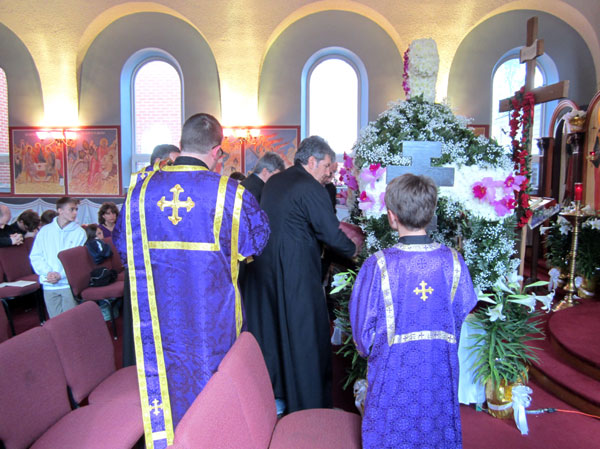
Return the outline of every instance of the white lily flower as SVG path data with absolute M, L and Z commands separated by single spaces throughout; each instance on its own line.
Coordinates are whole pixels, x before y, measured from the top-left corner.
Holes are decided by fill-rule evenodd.
M 551 307 L 554 297 L 555 292 L 553 291 L 548 294 L 544 296 L 539 296 L 535 295 L 535 299 L 539 301 L 543 304 L 542 310 L 546 310 L 548 313 L 551 311 Z
M 569 222 L 568 220 L 563 217 L 559 216 L 557 220 L 557 224 L 559 225 L 559 232 L 563 235 L 567 235 L 571 232 L 572 228 L 572 226 Z
M 523 305 L 529 307 L 530 309 L 529 313 L 533 312 L 535 309 L 536 303 L 536 299 L 535 295 L 533 296 L 528 296 L 527 298 L 517 299 L 507 299 L 511 302 Z
M 344 286 L 346 285 L 348 281 L 348 277 L 347 273 L 338 273 L 333 276 L 333 281 L 331 282 L 331 286 L 335 288 L 335 287 L 339 287 Z
M 499 319 L 503 322 L 506 318 L 506 316 L 502 314 L 502 310 L 503 306 L 502 303 L 498 303 L 495 308 L 488 308 L 488 311 L 485 313 L 490 317 L 490 321 L 493 322 Z
M 590 227 L 595 230 L 600 230 L 600 219 L 598 218 L 594 218 L 596 219 L 591 219 L 586 221 L 582 226 L 588 228 L 586 227 Z
M 518 288 L 523 280 L 523 276 L 519 275 L 517 271 L 514 271 L 508 274 L 507 275 L 508 286 L 515 286 Z
M 555 267 L 551 269 L 550 269 L 548 273 L 549 275 L 549 281 L 548 288 L 553 291 L 558 287 L 559 280 L 560 274 L 560 270 Z
M 550 229 L 552 229 L 552 226 L 541 226 L 540 229 L 540 234 L 543 235 Z

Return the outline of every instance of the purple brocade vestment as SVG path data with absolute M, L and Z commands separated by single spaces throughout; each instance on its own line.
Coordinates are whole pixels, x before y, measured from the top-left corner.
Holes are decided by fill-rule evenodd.
M 458 253 L 423 236 L 401 237 L 401 243 L 372 255 L 363 265 L 355 282 L 349 308 L 354 341 L 360 353 L 368 358 L 368 385 L 362 429 L 363 445 L 364 449 L 443 448 L 461 448 L 462 441 L 458 395 L 459 366 L 457 352 L 462 322 L 477 302 L 469 272 L 462 258 Z
M 131 185 L 122 213 L 126 215 L 126 232 L 117 234 L 115 242 L 121 254 L 126 252 L 129 273 L 135 346 L 147 447 L 162 448 L 171 443 L 174 428 L 212 375 L 241 330 L 243 320 L 241 298 L 237 285 L 238 262 L 249 256 L 259 254 L 267 243 L 269 232 L 268 219 L 252 195 L 234 180 L 209 171 L 201 164 L 180 165 L 176 164 L 137 174 Z

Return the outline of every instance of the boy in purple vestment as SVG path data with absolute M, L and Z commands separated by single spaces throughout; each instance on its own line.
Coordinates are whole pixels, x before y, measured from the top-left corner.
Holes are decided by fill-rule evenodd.
M 477 302 L 469 272 L 461 256 L 454 250 L 433 241 L 427 236 L 425 228 L 434 214 L 437 200 L 436 184 L 428 177 L 406 174 L 391 181 L 386 190 L 385 200 L 390 227 L 399 233 L 400 243 L 376 253 L 366 260 L 357 276 L 349 306 L 354 341 L 360 354 L 368 358 L 368 385 L 362 429 L 363 448 L 461 448 L 462 441 L 458 395 L 459 367 L 457 353 L 462 322 Z

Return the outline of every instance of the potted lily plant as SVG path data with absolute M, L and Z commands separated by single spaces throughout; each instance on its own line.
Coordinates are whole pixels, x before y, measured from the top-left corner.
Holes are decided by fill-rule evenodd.
M 600 218 L 592 217 L 587 220 L 582 224 L 579 236 L 579 242 L 576 261 L 576 271 L 582 278 L 580 283 L 576 282 L 578 289 L 578 296 L 586 298 L 593 297 L 595 293 L 598 275 L 600 268 Z
M 512 386 L 519 384 L 526 384 L 528 377 L 527 371 L 529 364 L 538 360 L 535 350 L 528 342 L 543 339 L 542 321 L 536 307 L 539 301 L 542 305 L 541 309 L 550 312 L 554 292 L 541 296 L 533 292 L 536 287 L 546 286 L 548 282 L 540 281 L 521 287 L 522 278 L 514 274 L 504 279 L 500 279 L 494 284 L 489 293 L 479 293 L 479 300 L 486 304 L 474 311 L 474 318 L 470 323 L 482 332 L 473 335 L 471 342 L 476 355 L 476 360 L 473 368 L 476 379 L 486 386 L 486 396 L 490 413 L 495 417 L 506 418 L 513 412 L 510 407 Z

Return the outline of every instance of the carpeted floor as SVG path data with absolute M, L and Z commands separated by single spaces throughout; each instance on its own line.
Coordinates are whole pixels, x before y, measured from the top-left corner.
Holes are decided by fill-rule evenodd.
M 539 448 L 550 449 L 585 449 L 600 448 L 600 420 L 572 413 L 557 412 L 552 414 L 528 415 L 529 435 L 522 437 L 513 420 L 500 420 L 472 407 L 461 405 L 461 411 L 463 435 L 463 448 L 468 449 L 535 449 Z M 34 302 L 30 299 L 10 304 L 17 333 L 21 333 L 39 324 Z M 341 390 L 341 383 L 346 368 L 344 360 L 334 354 L 333 374 L 334 378 L 334 406 L 345 410 L 354 411 L 352 392 Z M 586 323 L 586 314 L 583 307 L 574 311 L 572 319 L 567 320 L 580 331 L 589 335 L 590 342 L 583 348 L 584 352 L 589 344 L 591 353 L 598 350 L 597 338 L 598 322 Z M 553 407 L 557 409 L 574 411 L 575 409 L 548 393 L 532 381 L 530 385 L 534 391 L 530 410 Z M 120 339 L 114 341 L 116 364 L 121 367 L 122 349 L 121 339 L 122 331 L 122 320 L 118 317 L 117 324 Z M 570 325 L 561 321 L 560 326 Z M 109 330 L 112 334 L 112 326 Z

